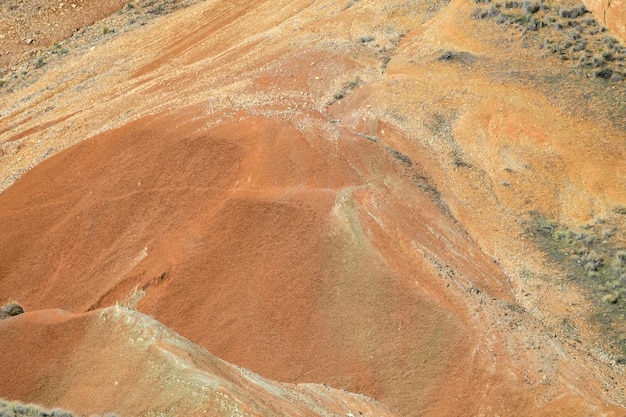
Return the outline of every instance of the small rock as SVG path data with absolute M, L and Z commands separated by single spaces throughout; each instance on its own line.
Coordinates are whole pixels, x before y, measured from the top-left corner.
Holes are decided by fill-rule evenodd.
M 10 302 L 0 308 L 0 319 L 4 319 L 22 314 L 24 313 L 24 311 L 22 307 L 18 304 L 14 302 Z
M 35 40 L 31 38 L 27 38 L 29 39 L 26 39 L 26 44 L 30 44 L 29 45 L 33 43 L 34 41 Z

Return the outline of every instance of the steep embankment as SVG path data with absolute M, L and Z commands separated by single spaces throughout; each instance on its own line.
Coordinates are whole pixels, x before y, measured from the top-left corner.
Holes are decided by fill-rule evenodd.
M 606 216 L 618 246 L 626 229 L 613 208 L 626 200 L 622 89 L 619 81 L 588 79 L 547 52 L 524 46 L 518 31 L 471 17 L 475 5 L 459 1 L 417 5 L 399 2 L 258 1 L 203 2 L 74 52 L 72 60 L 43 68 L 39 80 L 6 96 L 9 104 L 3 108 L 0 214 L 0 293 L 20 300 L 28 310 L 59 307 L 80 313 L 119 302 L 132 304 L 220 357 L 271 378 L 289 382 L 322 382 L 372 396 L 400 415 L 615 415 L 623 411 L 625 376 L 615 358 L 602 349 L 590 318 L 592 305 L 524 232 L 533 211 L 571 225 Z
M 626 42 L 626 5 L 623 1 L 599 0 L 586 0 L 585 4 L 595 15 L 603 23 L 624 42 Z
M 295 385 L 274 383 L 242 368 L 224 362 L 149 317 L 135 311 L 118 306 L 76 315 L 60 310 L 43 310 L 0 321 L 0 339 L 5 357 L 0 366 L 1 380 L 13 382 L 3 384 L 2 396 L 34 401 L 50 406 L 61 405 L 79 414 L 110 413 L 125 416 L 161 415 L 212 416 L 254 415 L 273 416 L 301 416 L 392 415 L 379 404 L 363 396 L 351 394 L 324 386 L 309 384 Z M 25 355 L 46 360 L 15 360 Z

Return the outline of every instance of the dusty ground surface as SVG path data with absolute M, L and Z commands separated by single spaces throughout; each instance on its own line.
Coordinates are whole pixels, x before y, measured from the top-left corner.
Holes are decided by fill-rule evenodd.
M 62 403 L 76 415 L 109 414 L 135 416 L 183 416 L 253 416 L 331 416 L 364 415 L 394 416 L 381 405 L 361 395 L 352 394 L 325 386 L 310 384 L 282 384 L 267 380 L 247 370 L 222 361 L 154 320 L 135 311 L 116 306 L 83 314 L 73 314 L 60 310 L 45 310 L 26 314 L 0 322 L 2 344 L 7 355 L 19 356 L 25 351 L 35 357 L 46 357 L 45 362 L 25 361 L 18 363 L 4 361 L 0 368 L 0 374 L 4 380 L 10 380 L 19 375 L 20 383 L 3 386 L 3 395 L 28 401 L 32 400 L 49 408 Z M 103 391 L 106 395 L 94 395 L 94 390 Z
M 23 85 L 31 82 L 38 76 L 30 74 L 53 61 L 71 60 L 72 53 L 87 44 L 91 47 L 95 43 L 105 41 L 114 34 L 145 24 L 156 17 L 167 14 L 195 3 L 200 0 L 141 0 L 129 2 L 119 0 L 97 1 L 78 0 L 70 2 L 57 2 L 11 0 L 0 3 L 0 84 L 16 84 Z
M 56 308 L 83 313 L 120 302 L 145 312 L 221 358 L 279 381 L 323 383 L 368 395 L 402 416 L 487 415 L 623 415 L 626 407 L 622 309 L 626 292 L 607 277 L 626 238 L 626 169 L 624 81 L 612 75 L 621 72 L 618 46 L 597 68 L 582 67 L 570 58 L 577 51 L 551 52 L 543 38 L 558 32 L 524 30 L 520 23 L 495 24 L 495 18 L 473 18 L 477 4 L 461 1 L 429 3 L 363 1 L 204 1 L 134 26 L 121 17 L 85 30 L 67 54 L 47 54 L 46 65 L 24 60 L 25 76 L 10 79 L 2 89 L 0 183 L 0 295 L 20 301 L 27 311 Z M 537 240 L 544 220 L 573 230 L 602 228 L 606 266 L 584 272 L 597 273 L 602 285 L 586 287 Z M 553 10 L 576 7 L 576 3 L 552 4 Z M 68 408 L 80 394 L 54 405 Z M 611 77 L 597 76 L 595 71 L 611 67 Z M 578 254 L 582 269 L 590 253 Z M 589 39 L 604 35 L 583 29 Z M 26 383 L 21 388 L 19 396 L 32 392 Z M 599 310 L 609 322 L 598 323 Z M 115 28 L 104 36 L 101 26 Z
M 55 42 L 63 41 L 84 27 L 92 25 L 122 8 L 124 1 L 97 2 L 80 0 L 73 2 L 45 2 L 14 0 L 0 2 L 0 12 L 3 16 L 0 20 L 0 67 L 5 75 L 14 67 L 17 72 L 15 64 L 38 55 L 52 47 Z

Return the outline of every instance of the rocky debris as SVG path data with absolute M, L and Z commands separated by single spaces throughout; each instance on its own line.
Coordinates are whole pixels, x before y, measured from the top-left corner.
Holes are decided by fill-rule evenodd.
M 63 2 L 52 4 L 44 1 L 18 2 L 11 4 L 0 4 L 0 66 L 10 66 L 12 74 L 1 76 L 2 85 L 9 89 L 28 84 L 33 81 L 28 79 L 30 72 L 37 67 L 37 60 L 41 58 L 61 57 L 86 45 L 90 48 L 101 41 L 104 35 L 111 35 L 125 31 L 137 26 L 143 25 L 161 15 L 167 14 L 182 7 L 186 7 L 201 0 L 140 0 L 133 2 L 122 0 L 112 0 L 94 3 L 81 0 L 77 3 L 68 4 Z M 18 21 L 22 25 L 14 25 Z

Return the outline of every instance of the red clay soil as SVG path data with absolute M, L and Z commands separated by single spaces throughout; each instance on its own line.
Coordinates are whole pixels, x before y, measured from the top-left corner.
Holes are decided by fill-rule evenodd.
M 489 329 L 487 309 L 506 317 L 514 301 L 506 279 L 493 260 L 485 256 L 431 192 L 424 191 L 425 182 L 381 146 L 353 135 L 332 144 L 320 137 L 304 136 L 287 123 L 252 117 L 200 131 L 206 120 L 192 120 L 193 109 L 141 120 L 82 143 L 42 163 L 1 194 L 2 216 L 3 290 L 24 302 L 26 309 L 45 309 L 60 305 L 75 311 L 85 311 L 131 299 L 135 290 L 147 292 L 136 306 L 223 358 L 275 379 L 291 382 L 323 382 L 377 398 L 404 415 L 424 415 L 477 412 L 488 407 L 495 413 L 548 414 L 558 412 L 548 400 L 573 393 L 560 393 L 558 357 L 549 347 L 537 358 L 511 357 L 501 336 Z M 538 370 L 522 368 L 527 360 L 537 361 L 553 383 L 544 386 Z M 588 413 L 591 399 L 576 396 L 581 414 Z M 547 403 L 538 407 L 537 396 Z
M 328 416 L 365 415 L 394 416 L 381 405 L 365 397 L 319 385 L 305 384 L 297 386 L 272 382 L 242 368 L 224 362 L 154 320 L 135 311 L 118 307 L 75 315 L 61 310 L 43 310 L 0 321 L 0 337 L 6 357 L 24 356 L 47 358 L 43 361 L 3 361 L 0 365 L 0 377 L 9 383 L 3 384 L 3 396 L 36 402 L 51 409 L 61 403 L 76 414 L 85 415 L 113 413 L 124 416 L 156 415 L 215 416 L 248 415 L 279 416 Z
M 10 67 L 15 65 L 29 56 L 34 56 L 51 47 L 56 42 L 64 40 L 83 27 L 91 25 L 117 11 L 128 2 L 124 0 L 93 1 L 77 0 L 70 2 L 64 2 L 8 0 L 0 3 L 0 58 L 0 68 L 8 73 Z M 0 70 L 0 77 L 4 74 Z
M 554 416 L 623 415 L 626 411 L 624 368 L 598 346 L 589 303 L 524 235 L 525 220 L 532 209 L 573 225 L 608 213 L 626 197 L 626 154 L 620 107 L 609 105 L 617 92 L 595 80 L 573 78 L 560 61 L 539 58 L 501 30 L 469 18 L 473 5 L 459 0 L 427 8 L 409 7 L 402 2 L 257 1 L 203 2 L 118 36 L 58 67 L 51 65 L 34 83 L 6 96 L 10 105 L 3 108 L 0 211 L 0 295 L 20 301 L 27 311 L 60 308 L 81 314 L 121 302 L 135 307 L 223 359 L 278 381 L 323 383 L 373 397 L 401 416 L 496 415 Z M 35 389 L 32 382 L 10 381 L 16 399 L 56 402 Z M 16 352 L 7 366 L 46 361 L 45 349 Z M 442 50 L 466 52 L 471 60 L 441 61 Z M 53 405 L 82 410 L 77 402 L 87 389 Z M 565 318 L 580 329 L 575 341 L 563 327 Z M 76 355 L 82 355 L 81 329 L 76 329 Z M 77 371 L 50 363 L 49 372 L 62 367 L 65 377 Z M 624 233 L 626 226 L 616 221 L 616 234 Z M 0 396 L 10 388 L 0 378 Z M 23 318 L 10 321 L 16 333 Z

